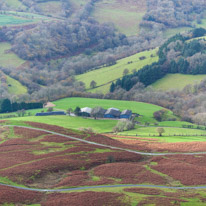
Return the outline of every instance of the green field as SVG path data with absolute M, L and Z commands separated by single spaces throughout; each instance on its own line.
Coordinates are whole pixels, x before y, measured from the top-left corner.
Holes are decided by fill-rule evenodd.
M 191 29 L 191 27 L 182 27 L 178 28 L 170 28 L 164 31 L 163 36 L 166 38 L 168 38 L 177 34 L 180 33 L 187 31 L 190 31 Z
M 204 79 L 206 79 L 206 75 L 194 75 L 176 74 L 167 74 L 165 77 L 157 81 L 151 85 L 154 89 L 159 90 L 165 91 L 174 90 L 182 90 L 185 86 L 190 84 L 193 85 L 197 83 L 199 83 Z
M 157 127 L 142 127 L 136 126 L 136 129 L 119 133 L 119 134 L 124 135 L 128 135 L 142 137 L 155 138 L 161 141 L 162 142 L 185 142 L 202 141 L 206 141 L 206 131 L 204 130 L 196 129 L 176 128 L 168 127 L 164 127 L 165 133 L 163 133 L 162 137 L 160 137 L 158 136 L 158 132 L 156 131 Z
M 128 69 L 131 74 L 132 70 L 136 69 L 137 70 L 141 69 L 143 66 L 151 64 L 158 61 L 157 50 L 159 49 L 155 49 L 153 50 L 141 52 L 131 56 L 122 59 L 117 61 L 118 62 L 114 65 L 95 70 L 76 76 L 76 79 L 85 83 L 86 87 L 86 89 L 90 89 L 90 81 L 95 80 L 97 84 L 97 88 L 88 91 L 93 92 L 100 92 L 105 93 L 109 92 L 110 85 L 112 81 L 114 81 L 123 76 L 123 73 L 124 69 Z M 147 57 L 143 60 L 138 59 L 143 56 Z M 152 54 L 155 57 L 151 57 Z
M 20 66 L 24 63 L 26 62 L 24 60 L 19 58 L 15 53 L 8 51 L 11 49 L 11 45 L 10 43 L 2 42 L 4 43 L 0 43 L 0 66 L 7 67 L 12 67 L 16 68 Z
M 0 14 L 0 26 L 13 25 L 17 25 L 21 24 L 30 23 L 32 22 L 32 20 L 23 18 L 21 17 L 14 16 L 10 15 L 6 15 Z
M 115 120 L 101 120 L 87 119 L 80 117 L 60 116 L 45 116 L 41 117 L 35 116 L 31 116 L 27 117 L 17 117 L 9 119 L 9 120 L 13 122 L 12 124 L 22 124 L 20 123 L 24 121 L 28 121 L 44 123 L 52 125 L 55 125 L 63 127 L 77 130 L 81 128 L 92 128 L 95 132 L 102 133 L 107 132 L 111 132 L 113 127 L 116 125 L 117 121 Z
M 18 81 L 8 76 L 7 77 L 7 84 L 11 86 L 8 86 L 8 90 L 10 94 L 13 94 L 18 95 L 27 93 L 27 88 L 24 86 Z
M 10 5 L 8 6 L 12 9 L 26 9 L 25 5 L 22 4 L 21 1 L 17 0 L 8 0 L 6 1 L 7 5 Z
M 129 101 L 111 100 L 101 99 L 81 98 L 65 98 L 63 99 L 52 102 L 57 106 L 54 108 L 59 109 L 66 110 L 69 108 L 75 109 L 78 105 L 80 108 L 85 107 L 89 107 L 93 108 L 99 106 L 100 106 L 106 109 L 113 107 L 120 109 L 121 111 L 126 109 L 130 109 L 133 113 L 137 113 L 144 116 L 140 117 L 139 116 L 139 121 L 144 122 L 156 122 L 156 121 L 153 117 L 153 113 L 156 111 L 163 109 L 162 107 L 156 105 L 139 102 Z M 172 115 L 172 111 L 169 111 L 169 114 Z
M 113 0 L 104 0 L 97 2 L 95 5 L 95 9 L 93 13 L 94 18 L 100 22 L 101 23 L 110 22 L 114 23 L 114 24 L 119 31 L 129 36 L 133 35 L 137 35 L 139 31 L 139 23 L 141 22 L 142 18 L 146 12 L 147 6 L 146 7 L 146 2 L 142 0 L 136 1 L 129 0 L 125 1 L 125 0 L 121 1 Z

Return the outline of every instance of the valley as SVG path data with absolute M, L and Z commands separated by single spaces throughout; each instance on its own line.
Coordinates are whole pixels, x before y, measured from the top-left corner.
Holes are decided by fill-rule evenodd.
M 144 206 L 204 206 L 206 201 L 206 164 L 206 56 L 206 2 L 201 0 L 189 0 L 185 1 L 175 0 L 88 0 L 1 0 L 0 5 L 0 176 L 0 205 L 5 206 L 23 205 L 40 206 Z

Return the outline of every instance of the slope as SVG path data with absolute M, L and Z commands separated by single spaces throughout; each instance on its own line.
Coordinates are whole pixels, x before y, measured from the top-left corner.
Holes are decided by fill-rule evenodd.
M 130 74 L 134 71 L 132 70 L 138 70 L 142 68 L 144 66 L 158 61 L 158 57 L 157 57 L 156 53 L 158 49 L 153 50 L 141 52 L 131 56 L 118 60 L 116 64 L 111 66 L 104 66 L 100 69 L 91 71 L 80 75 L 76 76 L 76 80 L 84 82 L 87 90 L 90 92 L 100 92 L 105 93 L 109 92 L 109 90 L 111 82 L 117 80 L 117 79 L 122 77 L 123 75 L 124 69 L 128 69 Z M 90 84 L 93 79 L 97 83 L 96 87 L 98 88 L 92 89 L 90 88 Z M 142 61 L 140 58 L 143 57 Z
M 93 14 L 92 14 L 95 19 L 102 23 L 108 22 L 112 22 L 120 32 L 124 33 L 129 36 L 133 35 L 137 35 L 139 30 L 139 25 L 142 19 L 142 18 L 146 12 L 147 8 L 146 1 L 142 0 L 137 1 L 129 0 L 120 0 L 122 1 L 114 0 L 110 1 L 106 0 L 102 0 L 100 1 L 99 1 L 95 4 L 95 8 Z

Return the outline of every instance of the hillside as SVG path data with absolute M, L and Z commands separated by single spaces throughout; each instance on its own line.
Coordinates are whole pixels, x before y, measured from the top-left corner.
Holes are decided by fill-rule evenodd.
M 154 89 L 159 90 L 165 91 L 176 90 L 181 90 L 188 85 L 193 85 L 198 84 L 203 80 L 206 78 L 206 75 L 196 75 L 172 74 L 167 74 L 166 76 L 161 79 L 157 81 L 151 85 Z
M 24 126 L 14 125 L 6 125 L 10 122 L 3 122 L 6 124 L 1 129 L 1 145 L 0 150 L 2 159 L 0 171 L 1 192 L 0 193 L 0 204 L 5 205 L 15 205 L 19 204 L 36 205 L 80 205 L 84 206 L 93 205 L 98 205 L 102 203 L 106 205 L 130 206 L 140 204 L 171 205 L 170 202 L 204 205 L 204 200 L 205 192 L 203 188 L 206 180 L 204 174 L 205 166 L 201 163 L 205 161 L 205 154 L 197 155 L 190 154 L 184 155 L 187 150 L 200 151 L 205 142 L 198 143 L 191 149 L 191 143 L 163 143 L 157 148 L 158 141 L 146 141 L 142 139 L 133 139 L 116 140 L 106 136 L 75 131 L 61 127 L 31 122 L 24 122 Z M 187 177 L 193 175 L 192 182 Z M 154 151 L 159 151 L 158 156 L 156 156 Z M 140 150 L 138 155 L 135 150 Z M 180 154 L 174 154 L 177 150 Z M 162 151 L 168 151 L 163 154 Z M 174 147 L 179 148 L 175 150 Z
M 108 1 L 104 0 L 81 0 L 77 1 L 69 0 L 65 1 L 61 0 L 57 1 L 40 0 L 10 0 L 0 2 L 1 18 L 0 25 L 5 26 L 0 29 L 0 41 L 4 43 L 0 46 L 0 50 L 5 51 L 4 48 L 5 41 L 9 46 L 9 53 L 18 57 L 9 57 L 12 61 L 8 62 L 5 55 L 0 60 L 0 65 L 4 67 L 1 70 L 12 78 L 14 78 L 27 87 L 30 98 L 40 99 L 44 101 L 47 99 L 55 99 L 70 95 L 70 91 L 100 93 L 106 94 L 109 90 L 111 82 L 123 77 L 123 70 L 128 69 L 130 74 L 144 66 L 157 61 L 156 56 L 152 59 L 147 58 L 139 63 L 133 59 L 140 57 L 137 55 L 148 56 L 146 51 L 159 47 L 169 37 L 180 32 L 184 32 L 196 27 L 205 27 L 205 3 L 199 0 L 193 4 L 193 0 L 188 0 L 185 4 L 171 0 L 166 0 L 163 2 L 156 0 L 146 0 L 148 1 L 137 0 L 133 1 L 117 0 Z M 94 80 L 93 75 L 97 78 L 95 88 L 90 88 L 91 81 Z M 14 65 L 21 70 L 21 74 L 17 71 L 11 69 Z M 51 90 L 52 97 L 48 97 L 47 90 Z M 21 65 L 25 60 L 26 64 Z M 127 59 L 130 64 L 126 63 Z
M 121 80 L 116 82 L 113 86 L 113 90 L 119 86 L 127 90 L 127 91 L 131 89 L 137 82 L 141 82 L 146 86 L 150 85 L 154 83 L 158 80 L 164 77 L 166 74 L 173 73 L 190 74 L 195 75 L 202 74 L 206 74 L 205 67 L 205 53 L 206 49 L 205 44 L 205 38 L 206 30 L 202 28 L 198 28 L 184 35 L 179 34 L 172 37 L 167 40 L 160 48 L 158 54 L 159 58 L 158 62 L 151 65 L 147 65 L 135 73 L 133 74 L 124 76 Z M 136 82 L 129 81 L 130 79 L 136 77 Z
M 94 12 L 93 10 L 92 16 L 97 20 L 102 23 L 109 22 L 113 23 L 118 30 L 123 33 L 129 36 L 138 34 L 140 29 L 139 25 L 142 19 L 146 12 L 147 8 L 146 1 L 142 0 L 136 1 L 128 0 L 130 1 L 122 0 L 124 1 L 112 0 L 113 1 L 101 0 L 103 1 L 98 1 L 95 5 Z
M 101 68 L 96 70 L 90 71 L 81 75 L 76 76 L 76 80 L 81 81 L 85 83 L 86 89 L 90 92 L 97 92 L 108 93 L 111 83 L 112 82 L 118 79 L 123 77 L 124 70 L 128 68 L 128 73 L 132 73 L 135 71 L 137 71 L 143 67 L 143 66 L 152 64 L 153 62 L 157 62 L 158 60 L 157 54 L 158 49 L 154 49 L 154 50 L 147 51 L 138 53 L 134 55 L 127 57 L 117 61 L 114 65 L 110 66 L 104 66 Z M 90 84 L 93 79 L 96 83 L 96 88 L 91 88 Z
M 5 206 L 23 205 L 38 206 L 170 206 L 204 206 L 206 201 L 206 59 L 206 0 L 0 0 L 0 162 L 0 205 Z

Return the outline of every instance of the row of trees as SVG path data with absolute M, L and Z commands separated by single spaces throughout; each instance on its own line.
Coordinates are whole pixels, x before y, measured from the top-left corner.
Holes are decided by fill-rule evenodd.
M 43 104 L 38 102 L 30 103 L 23 102 L 19 103 L 15 102 L 12 103 L 9 99 L 2 99 L 0 103 L 0 113 L 14 112 L 19 111 L 31 109 L 43 108 Z

